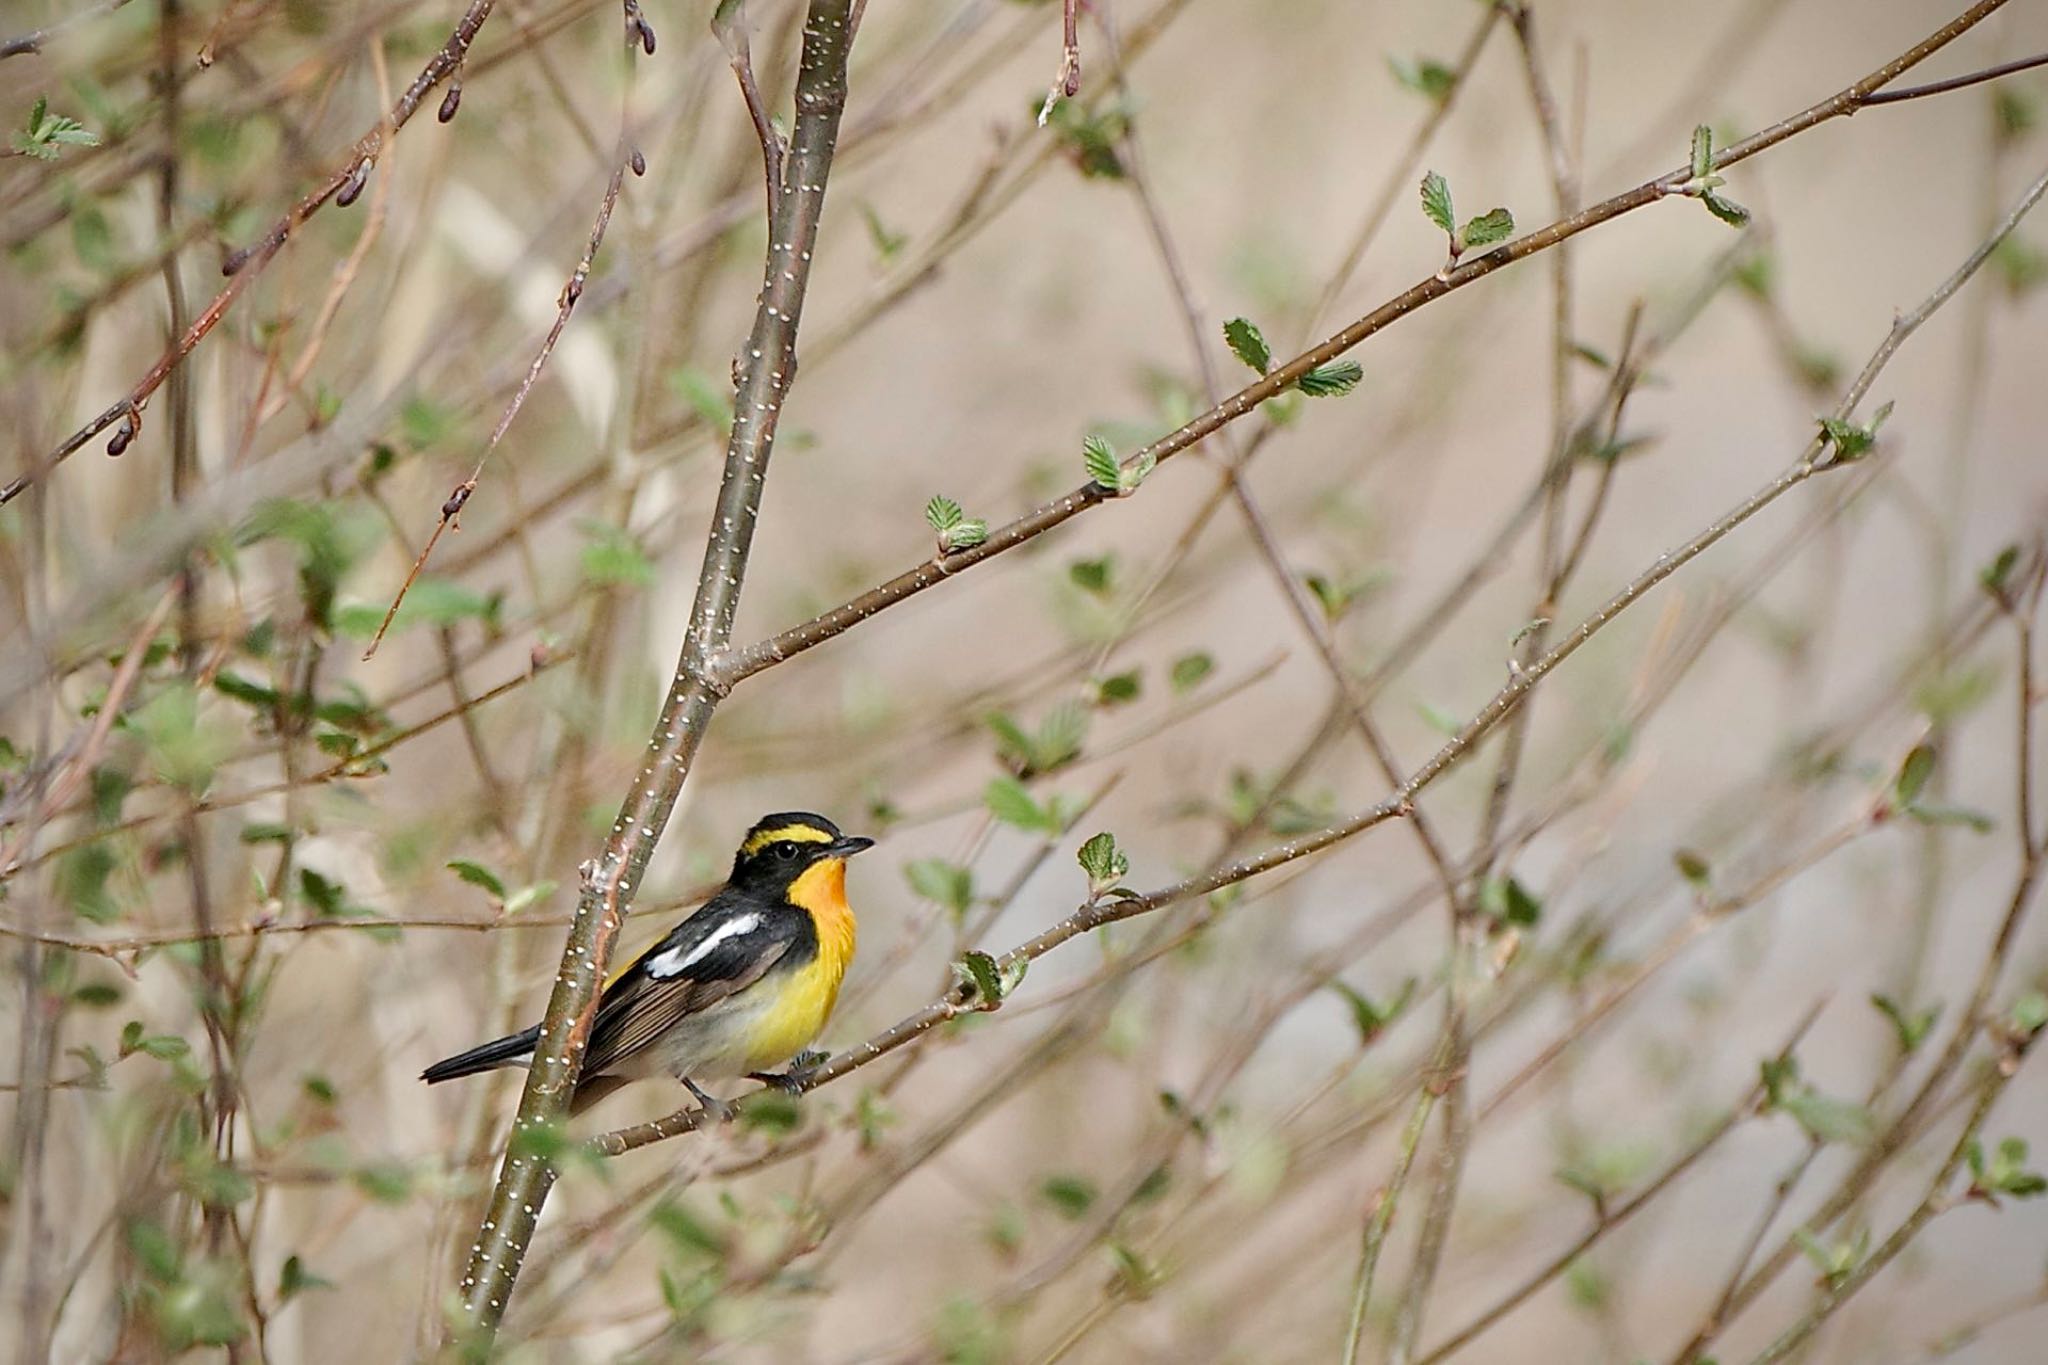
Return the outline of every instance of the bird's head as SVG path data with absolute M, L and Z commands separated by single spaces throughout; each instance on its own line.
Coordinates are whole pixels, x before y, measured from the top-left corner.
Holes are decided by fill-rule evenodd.
M 831 820 L 809 812 L 782 812 L 765 816 L 750 829 L 736 854 L 732 876 L 735 885 L 764 890 L 786 891 L 813 869 L 828 876 L 841 872 L 845 859 L 873 845 L 874 839 L 844 834 Z

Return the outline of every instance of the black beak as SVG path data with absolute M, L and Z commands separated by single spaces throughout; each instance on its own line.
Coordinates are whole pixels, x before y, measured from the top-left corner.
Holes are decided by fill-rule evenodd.
M 874 839 L 862 836 L 842 836 L 829 844 L 829 852 L 831 856 L 846 858 L 872 847 L 876 843 Z

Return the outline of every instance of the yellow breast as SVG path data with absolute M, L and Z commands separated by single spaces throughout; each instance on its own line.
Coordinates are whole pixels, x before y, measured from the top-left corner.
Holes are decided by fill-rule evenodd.
M 789 900 L 810 914 L 818 935 L 817 956 L 775 985 L 775 1003 L 757 1016 L 748 1038 L 749 1070 L 764 1070 L 781 1064 L 811 1045 L 828 1022 L 856 946 L 856 921 L 845 895 L 845 861 L 837 858 L 822 860 L 806 870 L 789 886 Z

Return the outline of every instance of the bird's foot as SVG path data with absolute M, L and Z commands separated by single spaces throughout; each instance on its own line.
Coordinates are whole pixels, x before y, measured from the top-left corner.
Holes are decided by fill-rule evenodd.
M 820 1067 L 830 1055 L 818 1050 L 806 1050 L 792 1059 L 785 1071 L 777 1073 L 749 1073 L 749 1078 L 777 1088 L 791 1095 L 799 1094 L 807 1090 Z
M 699 1103 L 706 1118 L 719 1125 L 730 1123 L 736 1115 L 735 1106 L 705 1091 L 686 1076 L 682 1081 Z

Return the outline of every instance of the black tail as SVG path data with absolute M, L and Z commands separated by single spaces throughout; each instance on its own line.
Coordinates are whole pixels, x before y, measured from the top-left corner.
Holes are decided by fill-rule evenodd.
M 513 1063 L 532 1052 L 539 1038 L 540 1026 L 536 1025 L 519 1033 L 485 1043 L 432 1065 L 422 1073 L 422 1079 L 430 1084 L 478 1073 Z

